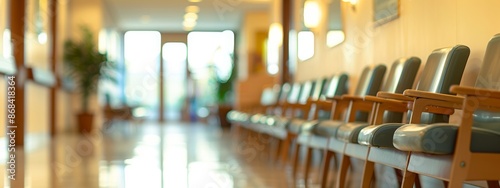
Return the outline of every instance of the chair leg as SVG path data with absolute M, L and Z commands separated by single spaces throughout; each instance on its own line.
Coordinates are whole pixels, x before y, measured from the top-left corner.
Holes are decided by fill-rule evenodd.
M 413 188 L 414 183 L 415 185 L 415 180 L 417 175 L 415 173 L 405 170 L 403 176 L 402 186 L 400 187 L 405 188 Z
M 489 188 L 500 188 L 499 182 L 497 181 L 487 181 L 488 187 Z
M 272 161 L 274 162 L 278 162 L 279 160 L 280 153 L 282 145 L 282 143 L 280 139 L 273 138 L 275 146 L 274 156 L 273 157 Z
M 320 180 L 321 184 L 321 188 L 325 188 L 327 186 L 328 176 L 329 169 L 331 160 L 334 155 L 334 154 L 332 151 L 326 150 L 324 153 L 322 168 L 320 178 L 321 178 Z
M 239 136 L 239 132 L 241 128 L 240 127 L 240 126 L 236 124 L 232 126 L 231 129 L 231 134 L 233 139 L 237 141 L 238 141 Z
M 345 186 L 345 182 L 347 177 L 347 173 L 350 166 L 351 160 L 350 162 L 350 157 L 346 155 L 343 155 L 342 157 L 340 166 L 337 178 L 337 183 L 336 187 L 339 188 L 344 188 Z
M 402 187 L 401 186 L 403 179 L 403 171 L 399 169 L 395 168 L 393 168 L 397 179 L 398 187 Z
M 418 175 L 416 175 L 415 180 L 415 188 L 421 188 L 422 186 L 421 185 L 420 176 Z
M 361 187 L 364 188 L 369 188 L 374 174 L 374 162 L 369 161 L 365 161 L 363 173 L 362 182 Z
M 281 161 L 285 166 L 286 164 L 288 159 L 289 149 L 291 141 L 291 139 L 289 135 L 287 135 L 287 137 L 282 141 L 281 142 L 281 152 L 280 150 L 281 157 Z
M 448 183 L 448 187 L 450 188 L 459 187 L 463 187 L 463 182 L 464 184 L 467 174 L 468 167 L 466 164 L 464 167 L 460 167 L 459 160 L 454 159 L 451 170 L 450 178 Z M 457 155 L 455 155 L 454 158 L 457 158 Z M 457 168 L 452 168 L 454 167 L 459 167 Z
M 292 163 L 292 177 L 295 178 L 297 177 L 297 171 L 298 165 L 300 158 L 299 160 L 300 154 L 300 145 L 298 144 L 294 144 L 293 148 L 294 148 L 293 152 Z
M 266 156 L 267 156 L 269 161 L 272 161 L 273 154 L 272 150 L 273 152 L 274 147 L 272 143 L 271 136 L 267 135 L 266 134 L 266 139 L 264 143 L 261 143 L 265 145 L 266 149 Z M 263 134 L 262 132 L 261 134 Z
M 312 156 L 312 148 L 308 147 L 307 148 L 305 161 L 304 176 L 304 180 L 306 184 L 306 186 L 309 178 L 309 173 L 311 164 Z

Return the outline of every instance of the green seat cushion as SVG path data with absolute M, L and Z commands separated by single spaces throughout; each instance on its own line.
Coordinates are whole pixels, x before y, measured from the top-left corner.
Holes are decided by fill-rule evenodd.
M 293 133 L 298 134 L 306 133 L 310 133 L 314 127 L 315 126 L 318 124 L 318 120 L 312 120 L 296 119 L 292 119 L 288 127 L 288 130 Z
M 326 137 L 332 137 L 336 135 L 338 127 L 346 122 L 342 121 L 332 120 L 324 120 L 326 121 L 321 121 L 318 125 L 314 127 L 312 133 L 319 136 Z
M 291 120 L 290 118 L 278 116 L 268 116 L 266 120 L 265 125 L 273 127 L 282 128 L 287 128 Z
M 452 154 L 454 150 L 458 127 L 457 125 L 440 123 L 438 124 L 423 125 L 417 124 L 409 124 L 402 126 L 396 130 L 393 139 L 393 143 L 396 148 L 401 150 L 408 151 L 422 152 L 434 154 Z M 472 152 L 495 153 L 500 153 L 500 133 L 496 131 L 477 127 L 473 127 L 472 130 L 471 144 L 470 149 Z
M 350 122 L 352 123 L 347 123 L 340 126 L 339 127 L 337 131 L 336 138 L 339 140 L 350 143 L 358 143 L 358 135 L 362 128 L 369 126 L 368 125 L 368 123 L 364 122 Z
M 307 122 L 307 120 L 295 118 L 291 120 L 289 126 L 288 125 L 288 130 L 293 133 L 298 134 L 300 133 L 302 125 Z
M 388 124 L 374 125 L 368 126 L 362 129 L 359 134 L 358 137 L 358 143 L 364 145 L 372 146 L 377 147 L 387 147 L 394 148 L 393 143 L 393 137 L 395 130 L 405 124 L 401 123 L 386 123 Z

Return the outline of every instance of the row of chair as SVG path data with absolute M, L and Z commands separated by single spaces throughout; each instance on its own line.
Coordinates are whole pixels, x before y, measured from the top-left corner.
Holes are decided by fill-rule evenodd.
M 293 148 L 292 159 L 292 174 L 296 176 L 299 163 L 299 151 L 301 147 L 307 147 L 304 163 L 304 179 L 308 179 L 310 168 L 312 149 L 323 150 L 321 177 L 321 187 L 327 187 L 327 178 L 332 157 L 338 168 L 335 187 L 346 187 L 346 181 L 352 158 L 364 161 L 361 187 L 370 187 L 376 178 L 374 174 L 375 164 L 384 165 L 395 169 L 395 173 L 400 175 L 399 187 L 419 187 L 418 174 L 428 176 L 442 180 L 447 187 L 462 187 L 465 181 L 486 180 L 489 187 L 499 187 L 500 173 L 500 148 L 498 144 L 500 140 L 500 92 L 494 90 L 499 89 L 500 77 L 496 72 L 500 66 L 500 35 L 495 35 L 488 44 L 482 67 L 476 83 L 476 87 L 457 86 L 460 82 L 470 51 L 468 47 L 462 45 L 434 50 L 429 56 L 413 89 L 414 82 L 420 65 L 420 59 L 415 57 L 399 59 L 392 64 L 384 83 L 385 65 L 364 68 L 354 94 L 346 95 L 347 75 L 335 76 L 325 81 L 308 82 L 301 84 L 285 85 L 263 92 L 263 96 L 278 96 L 269 101 L 263 100 L 263 105 L 258 111 L 234 111 L 228 114 L 228 118 L 238 130 L 242 128 L 269 135 L 277 139 L 279 159 L 283 162 L 288 162 L 290 148 Z M 449 124 L 449 117 L 458 110 L 463 111 L 458 124 Z

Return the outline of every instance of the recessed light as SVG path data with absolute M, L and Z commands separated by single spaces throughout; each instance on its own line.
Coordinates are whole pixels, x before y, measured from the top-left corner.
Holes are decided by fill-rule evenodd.
M 198 6 L 190 5 L 192 6 L 187 6 L 185 10 L 186 12 L 191 13 L 197 13 L 199 12 L 199 8 Z
M 197 2 L 201 2 L 203 0 L 187 0 L 190 2 L 197 3 Z
M 150 22 L 150 16 L 148 15 L 145 15 L 141 16 L 141 19 L 142 23 L 146 23 Z
M 184 22 L 183 20 L 183 26 L 186 27 L 193 27 L 197 24 L 196 21 L 189 21 L 185 20 Z
M 184 20 L 188 20 L 195 21 L 197 20 L 198 16 L 196 13 L 188 12 L 190 13 L 186 13 L 184 16 Z

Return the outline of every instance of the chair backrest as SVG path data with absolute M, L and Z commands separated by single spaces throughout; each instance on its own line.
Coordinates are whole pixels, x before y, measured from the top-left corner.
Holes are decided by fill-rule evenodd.
M 373 96 L 377 94 L 381 87 L 386 70 L 386 66 L 384 65 L 378 65 L 374 67 L 370 69 L 371 68 L 365 68 L 362 73 L 358 82 L 358 84 L 357 88 L 355 92 L 355 95 L 360 96 L 372 95 Z M 355 121 L 366 122 L 368 119 L 368 113 L 364 112 L 357 112 L 356 114 Z
M 275 96 L 273 103 L 275 104 L 279 102 L 281 96 L 280 96 L 282 92 L 282 88 L 283 89 L 282 85 L 278 84 L 275 84 L 272 89 L 274 94 L 274 98 Z
M 297 83 L 294 83 L 291 87 L 290 91 L 287 98 L 287 102 L 290 103 L 297 103 L 299 99 L 300 95 L 301 88 L 301 84 Z
M 495 90 L 500 90 L 500 74 L 498 74 L 498 70 L 500 70 L 500 33 L 493 36 L 493 37 L 489 42 L 487 46 L 482 66 L 479 72 L 475 85 L 476 87 Z M 474 126 L 492 130 L 500 132 L 500 127 L 499 125 L 500 113 L 490 112 L 481 110 L 477 110 L 473 115 L 474 119 Z
M 460 83 L 465 66 L 471 50 L 467 46 L 461 45 L 457 45 L 453 47 L 442 48 L 434 50 L 429 56 L 416 87 L 417 90 L 433 92 L 438 93 L 449 94 L 449 89 L 452 85 L 456 85 Z M 443 115 L 423 113 L 421 117 L 421 123 L 425 123 L 427 124 L 431 123 L 448 122 L 449 116 L 447 115 Z
M 314 86 L 311 92 L 311 98 L 314 100 L 318 100 L 322 93 L 324 87 L 327 81 L 327 78 L 321 78 L 319 79 L 318 79 L 313 82 L 314 84 Z
M 470 53 L 470 49 L 466 46 L 462 45 L 456 45 L 458 46 L 437 49 L 432 52 L 429 56 L 423 70 L 416 88 L 418 90 L 433 92 L 438 93 L 449 94 L 449 89 L 452 85 L 459 84 L 461 80 L 462 76 L 468 57 Z
M 307 81 L 302 84 L 301 91 L 300 91 L 298 103 L 305 104 L 309 98 L 310 96 L 311 98 L 311 93 L 313 90 L 314 85 L 313 82 L 309 81 Z
M 384 65 L 378 65 L 372 68 L 373 69 L 368 68 L 368 72 L 366 68 L 365 68 L 359 80 L 355 95 L 362 96 L 371 95 L 373 96 L 377 94 L 377 93 L 381 88 L 381 87 L 386 70 L 386 66 Z
M 421 63 L 420 59 L 416 57 L 412 57 L 408 58 L 401 58 L 395 61 L 392 65 L 383 87 L 381 91 L 389 92 L 394 93 L 403 93 L 405 89 L 410 89 L 413 85 L 415 78 Z M 393 123 L 402 122 L 403 113 L 392 112 L 386 111 L 384 114 L 383 123 Z
M 284 83 L 281 87 L 278 98 L 278 102 L 281 103 L 283 103 L 287 101 L 291 90 L 291 85 L 288 83 Z
M 277 98 L 276 95 L 275 90 L 273 88 L 275 87 L 270 87 L 266 88 L 262 91 L 260 103 L 263 107 L 264 106 L 275 104 Z
M 475 86 L 480 88 L 500 90 L 500 74 L 497 73 L 500 69 L 500 33 L 494 36 L 489 42 L 486 50 L 482 66 L 476 81 Z
M 368 66 L 363 69 L 359 78 L 358 83 L 354 92 L 353 95 L 360 96 L 362 95 L 365 89 L 366 85 L 365 86 L 364 82 L 367 78 L 370 72 L 370 67 Z
M 327 82 L 328 85 L 325 86 L 322 93 L 322 97 L 320 98 L 332 97 L 336 96 L 340 96 L 347 93 L 348 87 L 347 85 L 348 77 L 346 74 L 339 74 L 341 75 L 333 76 Z
M 327 98 L 331 98 L 336 96 L 340 96 L 346 94 L 348 89 L 347 86 L 348 76 L 345 74 L 341 74 L 339 75 L 335 75 L 326 80 L 320 96 L 319 99 L 324 100 Z M 322 110 L 320 108 L 317 112 L 317 117 L 318 119 L 323 120 L 330 119 L 331 115 L 331 110 Z
M 412 88 L 416 75 L 420 66 L 421 62 L 420 58 L 416 57 L 411 57 L 409 58 L 401 58 L 395 61 L 392 65 L 385 82 L 381 90 L 382 91 L 390 92 L 395 93 L 403 93 L 404 90 Z

